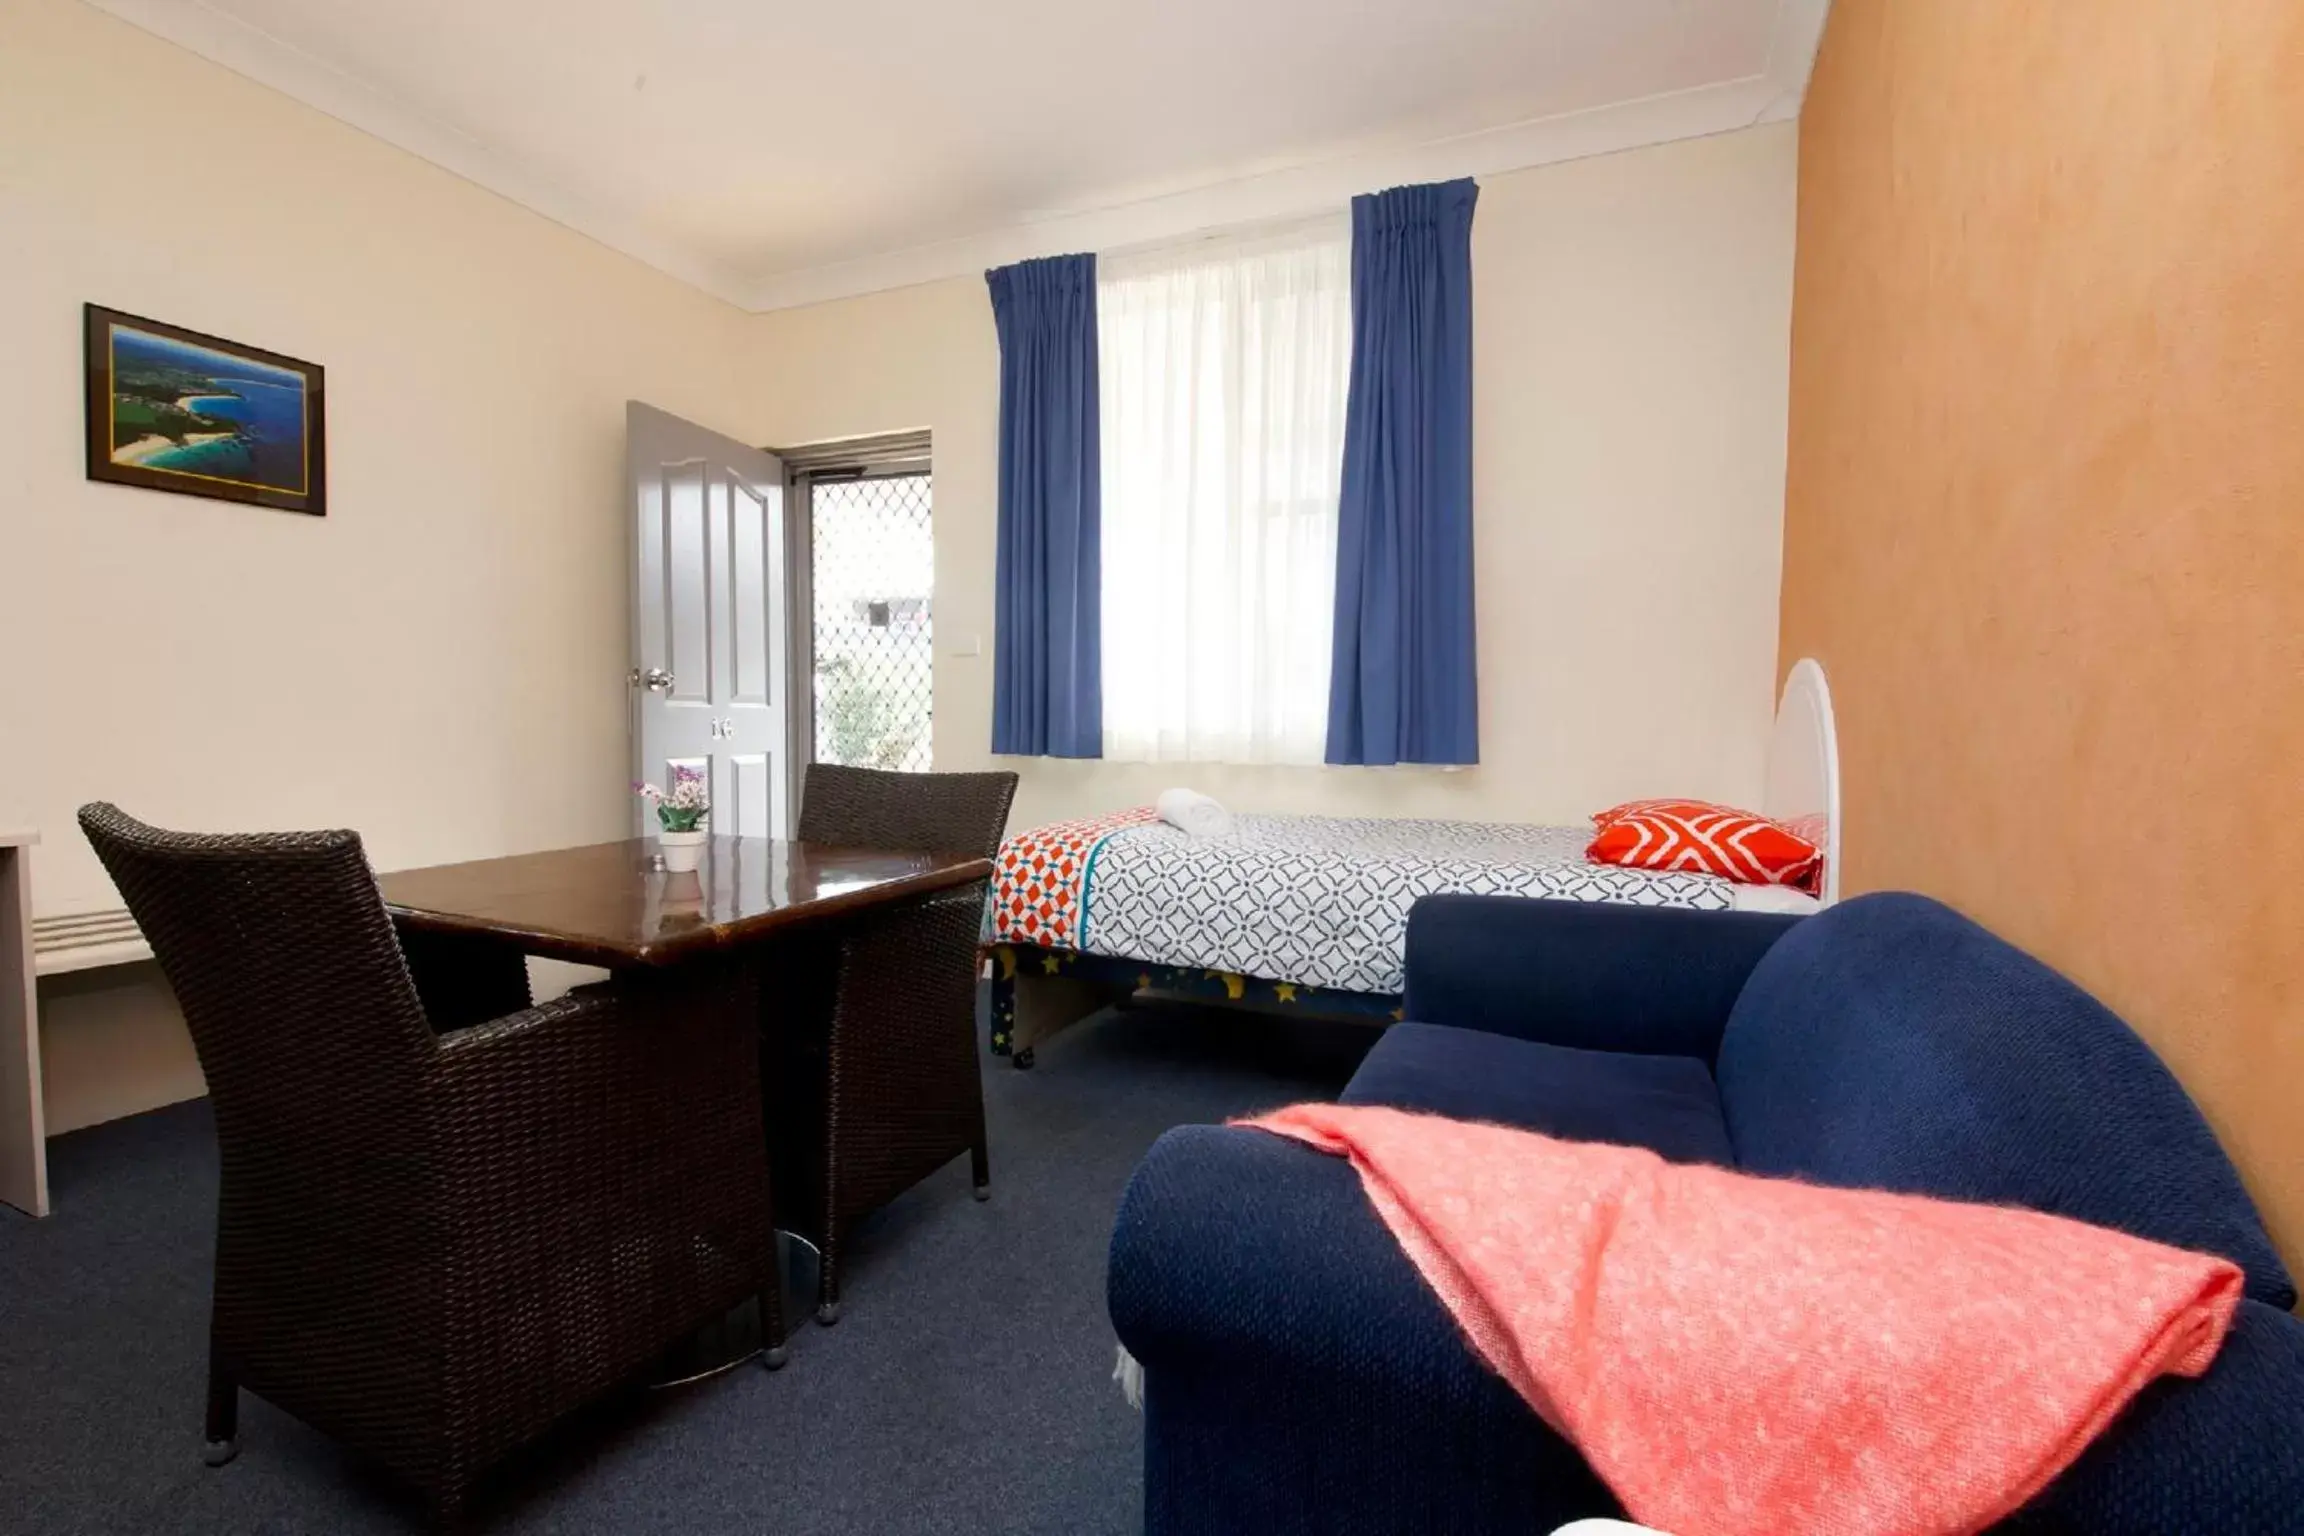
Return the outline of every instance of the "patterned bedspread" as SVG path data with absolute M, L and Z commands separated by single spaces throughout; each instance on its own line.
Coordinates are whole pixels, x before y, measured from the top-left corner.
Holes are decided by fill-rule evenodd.
M 1588 829 L 1437 821 L 1241 816 L 1230 840 L 1195 840 L 1146 809 L 1022 833 L 1002 849 L 992 916 L 998 939 L 1358 992 L 1399 993 L 1407 912 L 1418 896 L 1440 893 L 1498 894 L 1723 910 L 1733 907 L 1733 887 L 1715 876 L 1631 870 L 1585 862 Z

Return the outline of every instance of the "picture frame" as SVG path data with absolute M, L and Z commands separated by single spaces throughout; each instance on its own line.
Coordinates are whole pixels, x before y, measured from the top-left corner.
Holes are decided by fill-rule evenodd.
M 87 477 L 91 480 L 242 503 L 316 516 L 326 515 L 325 370 L 318 364 L 92 303 L 83 306 Z

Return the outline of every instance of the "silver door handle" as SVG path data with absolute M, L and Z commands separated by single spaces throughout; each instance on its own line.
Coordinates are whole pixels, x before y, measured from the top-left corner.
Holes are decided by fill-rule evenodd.
M 637 688 L 643 687 L 652 692 L 668 694 L 674 686 L 674 676 L 664 668 L 652 667 L 644 671 L 636 668 L 630 673 L 630 685 Z

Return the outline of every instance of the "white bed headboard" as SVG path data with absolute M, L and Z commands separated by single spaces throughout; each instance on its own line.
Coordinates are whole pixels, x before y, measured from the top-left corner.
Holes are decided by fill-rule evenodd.
M 1790 671 L 1777 709 L 1768 759 L 1762 814 L 1800 830 L 1824 848 L 1825 864 L 1821 898 L 1828 906 L 1839 899 L 1841 866 L 1841 805 L 1839 764 L 1832 698 L 1822 666 L 1812 658 L 1801 658 Z

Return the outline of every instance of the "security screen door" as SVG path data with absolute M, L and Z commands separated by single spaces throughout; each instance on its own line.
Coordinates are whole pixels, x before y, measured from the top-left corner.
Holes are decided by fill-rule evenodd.
M 789 742 L 789 593 L 784 470 L 778 458 L 635 401 L 628 404 L 628 493 L 635 531 L 631 696 L 634 777 L 668 786 L 675 767 L 705 771 L 713 804 L 711 827 L 720 836 L 788 837 L 791 829 Z M 652 831 L 645 807 L 635 799 L 635 826 Z
M 933 585 L 932 480 L 926 469 L 840 478 L 807 476 L 809 583 L 812 601 L 813 745 L 815 761 L 892 770 L 926 772 L 933 766 Z

